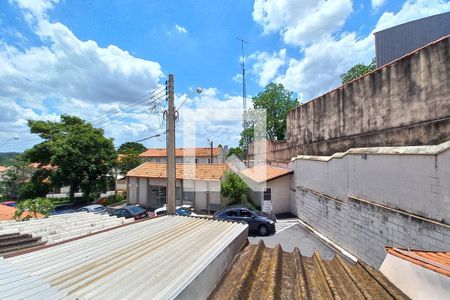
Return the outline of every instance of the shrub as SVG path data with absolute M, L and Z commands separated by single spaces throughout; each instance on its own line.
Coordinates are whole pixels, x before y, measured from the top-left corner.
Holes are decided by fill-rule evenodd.
M 34 199 L 29 199 L 21 201 L 17 204 L 16 209 L 14 216 L 15 219 L 20 219 L 22 215 L 24 212 L 28 212 L 31 216 L 34 216 L 34 218 L 37 218 L 39 213 L 40 214 L 46 216 L 48 216 L 49 212 L 53 209 L 54 206 L 51 200 L 49 199 L 39 197 Z

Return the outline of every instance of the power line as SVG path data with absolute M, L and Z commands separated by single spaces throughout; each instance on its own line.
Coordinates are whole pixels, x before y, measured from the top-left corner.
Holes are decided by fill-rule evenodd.
M 148 93 L 147 93 L 133 101 L 129 105 L 112 109 L 107 112 L 102 114 L 94 119 L 85 121 L 89 123 L 94 127 L 101 125 L 100 128 L 106 125 L 106 127 L 110 125 L 110 121 L 113 119 L 119 118 L 129 113 L 130 112 L 121 112 L 120 109 L 125 111 L 130 108 L 139 105 L 143 105 L 142 103 L 146 102 L 153 99 L 157 96 L 161 95 L 165 91 L 165 87 L 163 85 L 159 87 Z M 29 142 L 29 145 L 35 144 L 35 143 L 42 139 L 37 136 L 33 136 L 35 137 L 30 137 L 25 139 L 21 139 L 13 142 L 8 145 L 9 146 L 23 145 L 24 142 Z M 108 113 L 119 110 L 119 111 L 112 114 Z M 122 118 L 119 120 L 124 120 L 127 118 Z M 107 118 L 113 116 L 112 119 Z M 138 114 L 136 112 L 133 116 Z M 103 121 L 107 121 L 106 123 Z M 100 122 L 98 121 L 103 120 Z
M 167 132 L 167 130 L 161 133 L 156 134 L 145 138 L 143 138 L 139 140 L 135 141 L 136 143 L 144 141 L 150 139 L 157 137 L 159 137 L 166 134 Z

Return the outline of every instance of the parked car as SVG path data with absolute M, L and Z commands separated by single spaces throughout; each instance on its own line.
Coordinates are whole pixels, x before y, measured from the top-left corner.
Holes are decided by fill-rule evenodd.
M 214 219 L 223 220 L 227 220 L 244 222 L 249 225 L 249 232 L 256 233 L 263 236 L 276 233 L 274 220 L 268 217 L 263 215 L 259 212 L 251 210 L 249 208 L 242 206 L 225 207 L 224 209 L 218 211 L 213 215 Z
M 76 212 L 76 210 L 72 204 L 62 204 L 64 205 L 59 205 L 54 207 L 54 209 L 48 214 L 51 215 L 56 215 L 70 213 Z
M 16 201 L 7 201 L 0 203 L 2 205 L 8 206 L 11 207 L 15 207 L 17 205 Z
M 90 205 L 82 207 L 76 210 L 78 212 L 89 212 L 97 214 L 103 214 L 107 213 L 107 210 L 105 206 L 97 204 L 92 204 L 94 205 Z
M 153 213 L 148 212 L 147 210 L 139 206 L 132 205 L 128 205 L 118 209 L 114 211 L 111 215 L 119 217 L 132 218 L 136 219 L 136 220 L 153 216 Z
M 196 214 L 186 207 L 184 207 L 176 206 L 176 215 L 185 216 L 198 216 L 200 215 Z M 167 206 L 166 204 L 162 207 L 157 209 L 156 208 L 154 212 L 155 216 L 166 215 L 167 213 Z

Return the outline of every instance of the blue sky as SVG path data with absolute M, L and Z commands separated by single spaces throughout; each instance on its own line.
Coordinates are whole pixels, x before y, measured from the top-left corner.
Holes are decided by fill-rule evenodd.
M 0 151 L 21 151 L 40 141 L 28 133 L 26 119 L 58 120 L 59 114 L 68 113 L 78 115 L 105 129 L 106 135 L 114 138 L 116 145 L 126 141 L 133 141 L 163 131 L 161 112 L 150 113 L 144 109 L 147 101 L 133 102 L 141 96 L 161 86 L 170 72 L 174 74 L 178 105 L 199 85 L 205 90 L 201 95 L 192 95 L 180 111 L 177 141 L 178 145 L 206 145 L 208 139 L 233 146 L 238 143 L 240 130 L 239 113 L 241 106 L 240 62 L 241 50 L 237 36 L 250 42 L 245 47 L 248 72 L 247 89 L 250 97 L 261 91 L 266 84 L 273 81 L 282 83 L 304 102 L 314 98 L 338 86 L 340 81 L 339 75 L 358 62 L 368 63 L 374 55 L 373 32 L 419 18 L 450 10 L 450 1 L 436 0 L 412 0 L 406 1 L 382 0 L 361 1 L 339 0 L 320 1 L 312 0 L 202 1 L 87 1 L 12 0 L 0 2 L 0 111 Z M 185 136 L 186 128 L 195 119 L 195 140 Z M 165 146 L 164 138 L 146 140 L 145 146 Z M 20 139 L 11 140 L 15 135 Z

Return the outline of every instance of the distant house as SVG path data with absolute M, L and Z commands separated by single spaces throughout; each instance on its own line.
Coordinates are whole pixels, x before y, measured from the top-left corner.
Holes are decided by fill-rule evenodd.
M 260 165 L 254 167 L 241 170 L 240 173 L 248 184 L 251 190 L 250 196 L 251 200 L 257 205 L 261 207 L 263 211 L 266 203 L 270 204 L 269 209 L 275 214 L 286 213 L 290 212 L 290 198 L 289 196 L 291 188 L 293 171 L 288 169 L 266 165 Z
M 176 166 L 176 205 L 191 205 L 197 210 L 215 210 L 219 208 L 221 204 L 220 189 L 220 180 L 227 169 L 227 164 L 206 164 L 178 163 Z M 150 209 L 154 209 L 162 206 L 167 203 L 167 174 L 166 163 L 150 162 L 146 162 L 127 173 L 127 199 L 129 204 L 139 204 Z
M 176 148 L 175 154 L 177 163 L 197 163 L 201 164 L 210 163 L 223 163 L 225 159 L 225 154 L 224 150 L 220 147 L 197 147 L 193 148 Z M 151 148 L 140 154 L 140 156 L 144 161 L 149 162 L 167 162 L 167 153 L 166 148 Z

